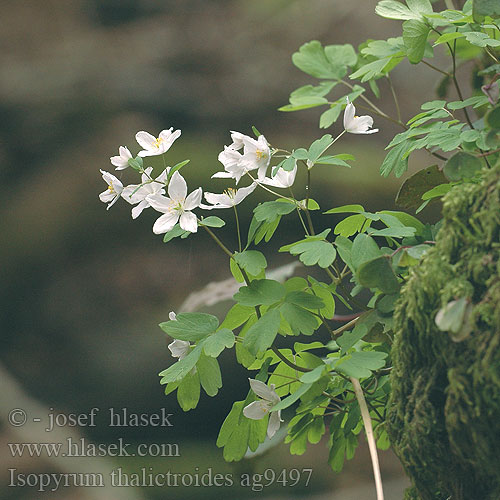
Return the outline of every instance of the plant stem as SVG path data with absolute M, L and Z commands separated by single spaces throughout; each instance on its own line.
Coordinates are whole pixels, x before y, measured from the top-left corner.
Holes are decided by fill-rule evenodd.
M 206 226 L 202 226 L 208 233 L 216 243 L 230 258 L 234 258 L 234 255 L 221 241 L 213 232 L 213 231 Z
M 236 205 L 233 205 L 234 212 L 235 214 L 236 226 L 237 230 L 238 244 L 239 252 L 243 251 L 242 250 L 241 236 L 240 229 L 239 219 L 237 210 Z
M 394 101 L 396 109 L 398 120 L 399 122 L 403 121 L 401 119 L 401 115 L 399 103 L 392 81 L 389 75 L 387 75 L 387 79 L 388 79 L 391 91 Z
M 372 422 L 366 402 L 363 391 L 358 379 L 351 377 L 350 379 L 354 389 L 361 413 L 369 447 L 375 481 L 377 496 L 377 500 L 384 500 L 384 496 L 377 450 L 373 431 Z
M 308 207 L 310 196 L 311 175 L 311 171 L 308 167 L 307 170 L 307 179 L 306 190 L 305 211 L 307 220 L 310 234 L 315 236 L 315 233 L 312 221 Z
M 340 334 L 354 326 L 361 316 L 358 316 L 353 319 L 341 327 L 333 331 L 332 332 L 332 339 L 334 339 Z
M 441 69 L 422 59 L 421 63 L 422 62 L 423 63 L 434 70 L 448 77 L 449 77 L 453 76 L 449 73 Z

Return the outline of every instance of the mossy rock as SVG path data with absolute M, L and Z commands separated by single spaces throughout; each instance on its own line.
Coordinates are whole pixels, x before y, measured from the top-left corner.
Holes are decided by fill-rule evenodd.
M 395 340 L 393 348 L 392 392 L 388 412 L 388 431 L 393 446 L 414 486 L 406 492 L 405 500 L 500 500 L 500 164 L 484 173 L 481 183 L 455 186 L 444 199 L 443 224 L 437 236 L 435 245 L 413 270 L 403 290 L 395 312 Z M 438 311 L 449 302 L 466 296 L 473 306 L 469 317 L 471 332 L 465 340 L 458 342 L 436 327 L 435 318 Z

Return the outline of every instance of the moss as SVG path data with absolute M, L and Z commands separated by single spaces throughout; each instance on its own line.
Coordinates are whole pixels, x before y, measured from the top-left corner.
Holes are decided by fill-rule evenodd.
M 481 183 L 456 186 L 444 199 L 443 224 L 437 236 L 436 244 L 413 270 L 404 287 L 395 312 L 395 338 L 393 353 L 392 393 L 388 410 L 388 427 L 391 443 L 415 486 L 406 492 L 405 500 L 500 500 L 500 191 L 500 165 L 484 173 Z M 437 329 L 433 320 L 438 310 L 450 301 L 464 296 L 472 302 L 472 334 L 462 342 L 453 342 L 448 334 Z

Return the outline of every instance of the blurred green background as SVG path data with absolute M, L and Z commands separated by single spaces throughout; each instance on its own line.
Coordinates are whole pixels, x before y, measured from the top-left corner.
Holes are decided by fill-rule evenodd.
M 110 464 L 132 470 L 147 466 L 179 472 L 212 467 L 215 472 L 259 472 L 268 467 L 312 467 L 314 471 L 309 488 L 277 488 L 260 492 L 227 488 L 135 489 L 131 498 L 268 498 L 317 496 L 327 498 L 374 497 L 369 460 L 364 443 L 344 474 L 334 475 L 327 466 L 325 442 L 314 446 L 302 457 L 290 457 L 284 444 L 264 457 L 234 465 L 225 464 L 215 444 L 217 432 L 233 401 L 244 397 L 248 388 L 245 371 L 237 365 L 231 352 L 223 355 L 223 387 L 216 400 L 203 396 L 197 409 L 184 415 L 173 395 L 165 397 L 156 374 L 173 362 L 166 347 L 168 340 L 157 326 L 173 310 L 177 311 L 187 296 L 211 282 L 230 278 L 227 260 L 203 233 L 166 245 L 150 230 L 157 215 L 148 209 L 136 222 L 130 218 L 131 206 L 121 201 L 108 212 L 97 196 L 105 187 L 98 169 L 114 171 L 108 160 L 122 144 L 137 152 L 134 134 L 141 129 L 155 134 L 168 127 L 181 128 L 183 133 L 166 157 L 171 165 L 188 157 L 192 161 L 183 171 L 191 190 L 201 185 L 207 190 L 220 193 L 228 184 L 208 178 L 221 167 L 216 156 L 230 140 L 230 129 L 249 134 L 254 124 L 275 147 L 305 147 L 325 132 L 318 129 L 319 109 L 283 114 L 276 109 L 287 103 L 290 91 L 312 81 L 291 64 L 291 55 L 304 42 L 317 38 L 323 43 L 353 43 L 399 35 L 399 24 L 374 16 L 375 1 L 295 0 L 44 0 L 1 0 L 0 5 L 0 147 L 1 301 L 0 322 L 2 334 L 2 499 L 101 498 L 96 491 L 66 488 L 42 494 L 31 488 L 8 488 L 8 467 L 25 472 L 68 472 L 76 462 L 11 457 L 7 442 L 54 441 L 54 435 L 41 432 L 40 424 L 28 423 L 22 428 L 14 428 L 5 421 L 9 410 L 29 403 L 37 410 L 80 413 L 98 406 L 103 414 L 111 407 L 153 413 L 164 407 L 173 414 L 174 428 L 109 428 L 104 419 L 97 427 L 75 430 L 95 442 L 111 443 L 121 437 L 130 442 L 180 443 L 181 458 L 97 459 L 93 465 Z M 325 209 L 354 201 L 374 210 L 391 209 L 399 181 L 379 177 L 378 170 L 386 143 L 399 130 L 375 117 L 378 135 L 348 137 L 339 143 L 336 152 L 350 152 L 358 158 L 351 169 L 320 167 L 314 171 L 313 196 Z M 394 83 L 400 95 L 404 119 L 417 112 L 419 102 L 433 93 L 434 74 L 403 64 L 394 71 Z M 382 454 L 383 474 L 389 485 L 388 499 L 398 499 L 405 483 L 397 461 L 389 452 Z M 301 234 L 299 226 L 292 221 L 282 224 L 275 238 L 286 244 Z M 394 106 L 387 85 L 382 84 L 381 108 L 394 114 Z M 241 205 L 244 233 L 251 216 L 252 202 Z M 427 156 L 411 159 L 411 170 L 432 164 Z M 217 213 L 229 222 L 223 236 L 231 246 L 232 217 Z M 283 255 L 279 262 L 264 248 L 272 267 L 293 260 Z M 122 175 L 127 183 L 137 182 L 128 170 Z M 340 133 L 340 121 L 327 132 Z M 228 304 L 220 304 L 214 311 L 223 313 Z M 269 199 L 260 192 L 253 201 Z M 122 489 L 113 498 L 126 498 Z

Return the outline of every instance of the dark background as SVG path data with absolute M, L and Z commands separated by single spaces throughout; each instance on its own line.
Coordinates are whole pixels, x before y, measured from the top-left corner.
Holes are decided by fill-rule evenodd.
M 222 356 L 224 386 L 216 400 L 203 396 L 197 409 L 184 415 L 173 395 L 165 398 L 156 374 L 171 363 L 166 337 L 157 326 L 191 294 L 211 282 L 230 278 L 227 260 L 203 233 L 166 245 L 150 231 L 156 215 L 150 210 L 132 222 L 129 204 L 119 202 L 108 212 L 97 196 L 105 187 L 98 169 L 113 171 L 108 159 L 122 144 L 137 152 L 134 136 L 139 129 L 155 133 L 172 126 L 183 132 L 168 154 L 170 165 L 189 157 L 191 164 L 183 170 L 191 190 L 199 186 L 220 193 L 225 181 L 208 179 L 221 167 L 216 156 L 230 140 L 230 129 L 249 134 L 254 124 L 273 145 L 286 148 L 307 146 L 326 131 L 318 130 L 319 109 L 283 114 L 276 109 L 287 103 L 289 93 L 302 84 L 315 83 L 291 64 L 291 55 L 303 43 L 315 38 L 325 43 L 353 43 L 399 35 L 399 24 L 374 16 L 375 1 L 291 0 L 224 1 L 82 0 L 4 0 L 0 2 L 0 210 L 1 240 L 0 251 L 2 359 L 4 373 L 2 442 L 27 441 L 26 429 L 11 429 L 3 418 L 26 397 L 41 409 L 80 413 L 97 406 L 102 409 L 127 407 L 130 412 L 154 412 L 165 406 L 173 414 L 174 431 L 154 427 L 115 429 L 103 425 L 78 431 L 98 442 L 112 442 L 122 436 L 129 441 L 183 442 L 182 464 L 187 470 L 213 462 L 228 471 L 215 444 L 216 434 L 233 401 L 245 397 L 247 373 L 235 363 L 232 351 Z M 351 170 L 325 167 L 314 172 L 313 196 L 325 208 L 356 202 L 374 210 L 392 208 L 399 181 L 379 177 L 378 170 L 386 143 L 397 131 L 392 124 L 375 117 L 378 135 L 347 137 L 335 152 L 351 152 L 358 158 Z M 318 444 L 304 457 L 290 457 L 285 446 L 274 452 L 268 463 L 317 464 L 309 494 L 354 482 L 372 481 L 364 446 L 355 462 L 341 480 L 327 469 L 325 444 Z M 431 95 L 435 84 L 432 71 L 402 64 L 393 75 L 401 99 L 404 118 L 418 112 L 418 103 Z M 6 468 L 23 465 L 25 471 L 60 471 L 53 461 L 13 459 L 3 445 L 4 484 L 8 483 Z M 0 498 L 87 498 L 82 491 L 66 490 L 44 496 L 30 489 L 3 488 Z M 283 224 L 275 237 L 281 242 L 291 242 L 300 229 L 293 221 Z M 382 84 L 381 107 L 392 114 L 395 110 L 386 84 Z M 401 474 L 393 457 L 384 455 L 389 479 Z M 245 233 L 253 203 L 242 204 L 242 222 Z M 432 163 L 426 155 L 410 161 L 413 170 Z M 230 241 L 233 227 L 230 215 L 217 213 L 228 221 L 227 231 L 220 233 Z M 263 249 L 273 267 L 292 259 L 277 260 L 268 247 Z M 131 463 L 131 468 L 163 463 L 159 459 Z M 141 494 L 166 499 L 165 492 L 149 490 Z M 205 309 L 223 314 L 228 303 Z M 198 494 L 219 496 L 221 491 L 206 489 Z M 326 132 L 334 134 L 341 132 L 340 121 Z M 128 171 L 123 174 L 126 183 L 137 182 Z M 169 497 L 196 494 L 174 491 Z M 252 202 L 269 198 L 259 193 Z M 274 494 L 291 495 L 277 489 Z

